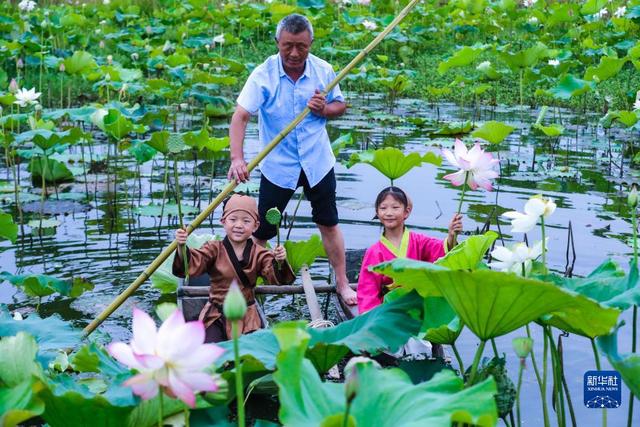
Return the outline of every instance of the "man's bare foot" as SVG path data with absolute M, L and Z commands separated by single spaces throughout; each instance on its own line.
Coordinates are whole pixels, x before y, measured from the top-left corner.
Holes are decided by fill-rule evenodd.
M 357 303 L 357 293 L 353 290 L 347 285 L 342 285 L 344 286 L 337 286 L 337 291 L 340 296 L 343 300 L 343 301 L 349 305 L 356 305 Z

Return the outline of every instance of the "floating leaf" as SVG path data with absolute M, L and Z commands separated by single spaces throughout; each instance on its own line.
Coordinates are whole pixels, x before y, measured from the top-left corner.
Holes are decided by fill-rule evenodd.
M 533 128 L 539 131 L 545 135 L 550 137 L 554 137 L 562 135 L 564 131 L 564 127 L 558 124 L 553 124 L 546 126 L 537 123 L 533 125 Z
M 498 121 L 490 121 L 485 123 L 478 129 L 472 132 L 471 136 L 483 139 L 493 144 L 498 144 L 501 142 L 515 130 L 515 128 Z
M 436 136 L 440 136 L 459 135 L 468 133 L 472 130 L 472 126 L 471 121 L 465 121 L 463 122 L 456 122 L 446 123 L 441 127 L 435 131 L 431 132 L 430 135 L 432 137 Z
M 623 380 L 635 396 L 640 396 L 640 354 L 636 353 L 619 354 L 617 343 L 618 339 L 617 330 L 613 333 L 606 336 L 598 337 L 596 341 L 599 349 L 604 353 L 614 369 L 619 372 Z

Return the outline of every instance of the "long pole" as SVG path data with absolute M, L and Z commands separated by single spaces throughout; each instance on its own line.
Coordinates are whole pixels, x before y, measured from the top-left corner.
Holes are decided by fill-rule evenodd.
M 85 337 L 89 335 L 147 280 L 164 261 L 176 250 L 177 244 L 175 239 L 167 248 L 163 250 L 149 266 L 137 277 L 135 281 L 113 300 L 111 304 L 106 308 L 88 325 L 84 328 L 83 333 Z M 380 33 L 349 63 L 323 91 L 325 96 L 371 51 L 407 16 L 411 10 L 420 0 L 411 0 L 407 5 L 385 29 Z M 311 111 L 307 106 L 298 116 L 267 145 L 247 166 L 249 173 L 298 125 Z M 203 222 L 225 198 L 229 196 L 237 185 L 236 181 L 232 180 L 210 204 L 186 227 L 188 235 Z

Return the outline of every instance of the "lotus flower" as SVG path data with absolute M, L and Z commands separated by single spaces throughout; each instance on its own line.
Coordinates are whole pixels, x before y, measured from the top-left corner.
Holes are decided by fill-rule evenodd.
M 219 44 L 221 45 L 225 43 L 225 38 L 224 34 L 222 34 L 215 36 L 212 41 L 215 46 L 215 44 Z
M 557 66 L 560 64 L 560 61 L 556 59 L 552 59 L 548 61 L 548 65 L 556 67 Z
M 132 387 L 133 393 L 147 400 L 156 396 L 160 388 L 170 396 L 178 398 L 191 407 L 195 406 L 195 392 L 204 391 L 216 391 L 218 387 L 214 376 L 202 371 L 208 367 L 225 351 L 214 344 L 204 344 L 205 336 L 205 329 L 202 321 L 185 322 L 181 311 L 175 310 L 158 329 L 149 315 L 134 307 L 133 316 L 133 338 L 129 344 L 119 342 L 111 343 L 108 347 L 109 353 L 120 362 L 139 372 L 123 384 Z
M 627 6 L 619 6 L 614 13 L 614 16 L 618 18 L 622 18 L 626 13 L 627 8 L 625 7 Z
M 374 22 L 366 19 L 362 21 L 362 25 L 368 30 L 374 30 L 377 28 L 377 24 Z
M 459 186 L 464 184 L 466 175 L 466 182 L 471 189 L 475 190 L 479 187 L 492 191 L 491 179 L 498 178 L 498 173 L 493 168 L 500 160 L 494 159 L 492 154 L 485 152 L 477 142 L 472 149 L 468 151 L 462 140 L 456 139 L 455 144 L 454 152 L 444 148 L 443 153 L 446 159 L 454 166 L 460 168 L 458 172 L 444 176 L 444 179 L 449 180 L 455 186 Z
M 15 94 L 16 101 L 13 102 L 21 107 L 25 107 L 29 105 L 37 104 L 38 103 L 37 99 L 40 97 L 41 93 L 35 91 L 35 88 L 27 90 L 23 88 L 18 90 Z
M 636 98 L 633 107 L 634 110 L 640 110 L 640 92 L 639 90 L 636 94 Z
M 371 0 L 357 0 L 357 3 L 362 6 L 369 6 L 371 2 Z
M 530 271 L 533 260 L 537 259 L 541 255 L 543 250 L 542 241 L 538 241 L 534 246 L 530 248 L 523 242 L 518 243 L 510 249 L 503 246 L 497 246 L 491 253 L 492 258 L 498 261 L 489 263 L 490 267 L 499 271 L 512 272 L 518 274 L 522 274 L 524 266 L 525 274 Z
M 34 10 L 37 6 L 36 2 L 31 0 L 22 0 L 18 5 L 19 9 L 24 12 L 30 12 Z
M 528 200 L 524 207 L 524 213 L 513 211 L 505 212 L 502 216 L 510 219 L 512 227 L 511 231 L 525 233 L 531 231 L 536 225 L 540 217 L 548 217 L 556 210 L 556 204 L 550 199 L 545 199 L 540 196 L 534 196 Z

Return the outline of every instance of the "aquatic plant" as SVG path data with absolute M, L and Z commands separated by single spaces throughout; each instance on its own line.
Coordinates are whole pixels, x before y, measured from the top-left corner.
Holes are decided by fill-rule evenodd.
M 240 362 L 240 355 L 238 343 L 239 337 L 239 323 L 244 317 L 247 311 L 247 303 L 235 279 L 231 285 L 224 300 L 223 311 L 226 320 L 232 322 L 232 332 L 233 348 L 235 367 L 237 415 L 238 419 L 238 427 L 245 427 L 244 388 L 242 377 L 242 365 Z

